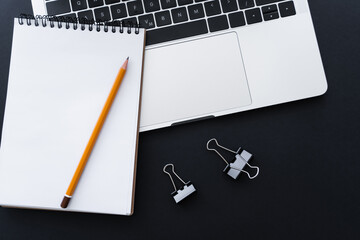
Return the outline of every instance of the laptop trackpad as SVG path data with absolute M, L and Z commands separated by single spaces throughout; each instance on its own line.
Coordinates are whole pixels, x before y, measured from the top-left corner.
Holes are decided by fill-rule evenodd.
M 147 50 L 145 54 L 145 58 L 141 115 L 141 127 L 147 127 L 159 124 L 165 124 L 169 125 L 176 122 L 202 117 L 214 115 L 218 112 L 229 110 L 251 104 L 251 100 L 237 35 L 233 32 L 231 33 L 189 41 L 184 43 L 165 46 Z

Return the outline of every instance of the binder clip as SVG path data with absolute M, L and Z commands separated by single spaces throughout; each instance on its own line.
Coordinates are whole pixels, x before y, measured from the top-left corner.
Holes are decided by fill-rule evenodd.
M 171 181 L 174 187 L 175 191 L 171 193 L 176 203 L 178 203 L 182 200 L 190 195 L 196 191 L 196 190 L 193 184 L 189 181 L 186 183 L 175 173 L 173 164 L 166 164 L 163 169 L 163 172 L 169 175 Z M 173 167 L 172 168 L 172 172 L 184 185 L 182 188 L 178 189 L 177 189 L 173 179 L 170 173 L 166 171 L 166 168 L 169 166 Z
M 207 149 L 211 151 L 215 151 L 223 160 L 227 165 L 223 171 L 227 173 L 228 175 L 234 179 L 238 178 L 241 172 L 242 172 L 246 173 L 249 178 L 249 179 L 253 179 L 258 176 L 259 172 L 259 167 L 255 166 L 251 166 L 248 162 L 252 157 L 252 154 L 241 148 L 241 147 L 236 151 L 231 150 L 218 144 L 217 140 L 215 138 L 211 139 L 207 142 Z M 209 145 L 211 141 L 215 141 L 215 144 L 219 147 L 225 150 L 235 154 L 235 159 L 230 163 L 214 148 L 210 148 Z M 245 165 L 249 166 L 249 167 L 257 170 L 255 175 L 251 176 L 250 173 L 242 169 L 246 166 Z

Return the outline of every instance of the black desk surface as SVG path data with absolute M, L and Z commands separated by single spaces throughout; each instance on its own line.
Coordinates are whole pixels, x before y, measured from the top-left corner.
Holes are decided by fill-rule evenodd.
M 329 86 L 328 92 L 324 96 L 232 115 L 176 127 L 152 131 L 140 134 L 135 206 L 135 213 L 131 217 L 0 208 L 0 239 L 61 239 L 78 237 L 82 239 L 274 239 L 360 239 L 360 113 L 359 109 L 360 97 L 360 0 L 309 0 Z M 32 12 L 30 0 L 1 0 L 0 7 L 0 110 L 2 119 L 4 109 L 9 67 L 13 18 L 20 14 Z M 223 173 L 224 163 L 212 152 L 206 151 L 205 144 L 211 137 L 216 137 L 225 146 L 234 149 L 241 146 L 255 155 L 252 163 L 261 167 L 259 178 L 250 180 L 243 176 L 235 182 Z M 197 195 L 177 206 L 170 195 L 172 186 L 167 176 L 162 173 L 162 167 L 169 162 L 174 163 L 179 174 L 186 180 L 191 180 L 198 190 Z

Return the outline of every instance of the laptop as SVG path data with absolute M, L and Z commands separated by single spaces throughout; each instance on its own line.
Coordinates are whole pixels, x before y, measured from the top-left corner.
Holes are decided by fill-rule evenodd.
M 140 26 L 147 29 L 147 33 L 143 85 L 140 131 L 144 131 L 166 127 L 198 120 L 220 116 L 321 95 L 327 91 L 327 83 L 307 0 L 32 0 L 34 15 L 51 15 L 92 19 L 100 21 L 118 21 L 139 22 Z

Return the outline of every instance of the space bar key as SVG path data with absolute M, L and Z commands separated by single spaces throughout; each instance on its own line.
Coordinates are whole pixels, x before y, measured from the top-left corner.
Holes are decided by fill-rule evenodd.
M 200 20 L 198 21 L 188 22 L 183 24 L 175 25 L 170 26 L 153 30 L 147 30 L 146 33 L 146 45 L 150 45 L 179 39 L 198 35 L 208 33 L 207 25 L 205 20 Z

